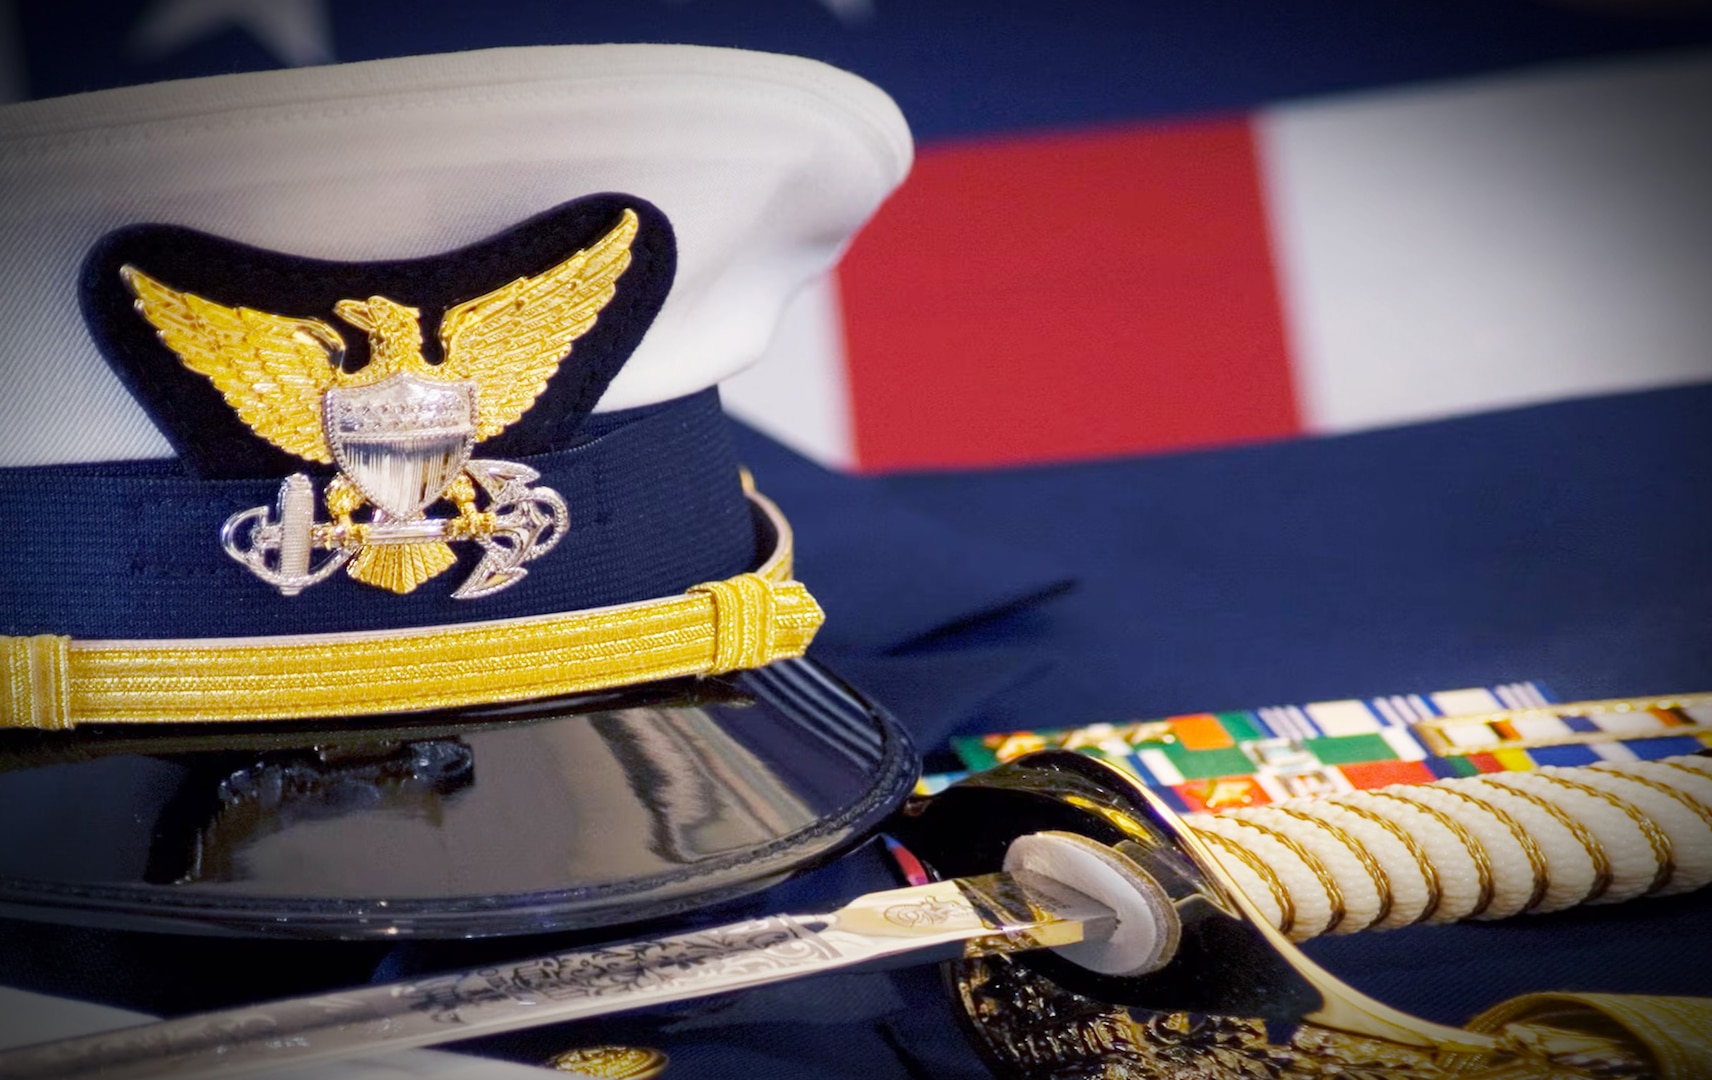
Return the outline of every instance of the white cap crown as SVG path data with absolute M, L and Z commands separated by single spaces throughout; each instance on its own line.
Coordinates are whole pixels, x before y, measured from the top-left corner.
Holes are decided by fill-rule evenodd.
M 813 60 L 689 46 L 619 45 L 505 49 L 163 83 L 0 108 L 0 348 L 6 372 L 0 397 L 0 466 L 171 457 L 171 447 L 101 358 L 78 313 L 79 269 L 94 242 L 116 228 L 139 223 L 177 224 L 286 254 L 357 262 L 426 256 L 481 240 L 566 201 L 602 191 L 637 195 L 665 211 L 677 237 L 677 275 L 664 307 L 596 409 L 603 412 L 673 399 L 712 385 L 760 356 L 790 296 L 833 264 L 849 239 L 909 170 L 912 144 L 902 115 L 882 90 Z

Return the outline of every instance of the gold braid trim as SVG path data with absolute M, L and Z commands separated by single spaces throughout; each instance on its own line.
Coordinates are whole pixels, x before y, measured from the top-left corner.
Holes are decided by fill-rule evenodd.
M 704 594 L 714 599 L 715 630 L 714 637 L 716 645 L 711 666 L 702 674 L 718 674 L 761 666 L 776 657 L 777 615 L 775 597 L 776 586 L 755 574 L 748 574 L 717 582 L 704 583 L 687 590 L 691 595 Z
M 251 638 L 119 641 L 0 637 L 0 728 L 63 728 L 90 723 L 188 723 L 362 716 L 527 700 L 681 677 L 718 674 L 802 655 L 825 616 L 804 586 L 788 577 L 792 533 L 774 506 L 753 492 L 749 496 L 773 518 L 778 546 L 757 572 L 696 586 L 678 596 L 569 613 L 406 630 Z
M 68 652 L 71 638 L 54 635 L 39 635 L 27 637 L 0 637 L 0 727 L 15 726 L 52 730 L 70 727 Z

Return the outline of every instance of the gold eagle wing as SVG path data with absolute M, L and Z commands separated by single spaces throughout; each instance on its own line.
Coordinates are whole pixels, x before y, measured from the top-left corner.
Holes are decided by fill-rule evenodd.
M 446 377 L 472 380 L 478 384 L 477 440 L 489 439 L 520 418 L 538 398 L 576 340 L 589 330 L 616 292 L 616 281 L 631 263 L 630 248 L 639 228 L 636 213 L 626 208 L 618 224 L 597 241 L 539 275 L 521 278 L 485 295 L 446 310 L 439 330 Z
M 255 433 L 281 449 L 311 461 L 329 463 L 334 460 L 322 427 L 322 394 L 336 383 L 345 347 L 342 337 L 329 325 L 316 319 L 276 315 L 243 307 L 229 307 L 172 288 L 128 265 L 119 272 L 136 299 L 136 308 L 155 329 L 161 341 L 190 369 L 209 378 L 238 415 Z

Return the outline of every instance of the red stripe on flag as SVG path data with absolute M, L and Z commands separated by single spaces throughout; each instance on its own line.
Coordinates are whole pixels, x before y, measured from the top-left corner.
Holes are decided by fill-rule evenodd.
M 841 267 L 857 463 L 865 469 L 1011 464 L 1163 450 L 1287 435 L 1300 431 L 1270 253 L 1253 136 L 1247 121 L 1229 120 L 932 148 L 921 153 L 911 178 L 860 236 Z

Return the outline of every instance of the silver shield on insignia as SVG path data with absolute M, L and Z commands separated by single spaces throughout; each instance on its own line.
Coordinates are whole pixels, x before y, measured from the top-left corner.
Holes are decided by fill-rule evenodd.
M 410 374 L 399 374 L 367 387 L 330 389 L 325 396 L 325 434 L 340 467 L 370 501 L 395 520 L 416 517 L 441 496 L 467 463 L 475 437 L 475 388 L 472 383 L 429 381 Z

